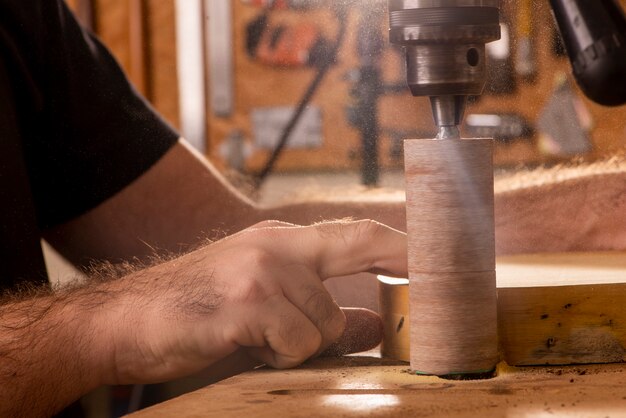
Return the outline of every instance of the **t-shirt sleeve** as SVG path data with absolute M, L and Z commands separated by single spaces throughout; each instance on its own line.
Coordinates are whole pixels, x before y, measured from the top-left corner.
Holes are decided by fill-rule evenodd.
M 15 63 L 13 70 L 19 97 L 18 110 L 26 160 L 40 227 L 45 228 L 64 222 L 96 206 L 125 187 L 147 170 L 176 142 L 179 136 L 134 89 L 110 53 L 96 38 L 81 27 L 62 0 L 31 1 L 15 0 L 2 0 L 9 13 L 10 19 L 5 14 L 0 23 Z

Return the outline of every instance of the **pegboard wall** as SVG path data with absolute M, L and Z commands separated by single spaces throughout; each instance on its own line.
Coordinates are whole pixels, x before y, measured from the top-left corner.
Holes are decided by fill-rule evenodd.
M 552 43 L 554 27 L 547 0 L 502 0 L 502 21 L 510 26 L 510 58 L 517 53 L 519 34 L 524 31 L 524 22 L 529 21 L 537 73 L 532 82 L 515 76 L 515 87 L 510 94 L 485 94 L 468 108 L 465 114 L 512 114 L 522 116 L 534 129 L 545 106 L 553 95 L 556 80 L 566 77 L 591 117 L 590 151 L 581 157 L 592 160 L 622 150 L 626 144 L 626 107 L 608 108 L 597 105 L 583 97 L 571 77 L 568 58 L 554 55 Z M 227 168 L 228 139 L 237 136 L 245 152 L 244 170 L 254 172 L 263 166 L 269 154 L 269 150 L 256 146 L 253 118 L 254 110 L 295 106 L 315 73 L 315 69 L 305 67 L 287 68 L 265 64 L 257 58 L 251 58 L 246 51 L 246 26 L 262 12 L 249 1 L 232 0 L 233 33 L 223 35 L 233 37 L 234 59 L 234 112 L 227 117 L 217 116 L 208 108 L 208 133 L 207 156 L 221 168 Z M 398 52 L 387 45 L 387 17 L 383 9 L 379 15 L 361 7 L 352 9 L 346 18 L 347 34 L 336 63 L 329 71 L 311 103 L 319 113 L 321 142 L 311 142 L 311 147 L 285 150 L 276 167 L 276 171 L 360 169 L 361 134 L 348 122 L 347 109 L 354 101 L 350 94 L 352 72 L 360 65 L 357 53 L 358 23 L 363 13 L 370 13 L 371 29 L 380 31 L 386 44 L 380 63 L 385 83 L 404 82 L 403 59 Z M 148 68 L 147 94 L 157 109 L 177 127 L 179 119 L 177 83 L 174 5 L 173 0 L 145 0 L 144 5 L 147 17 L 146 37 Z M 434 129 L 428 99 L 412 97 L 406 92 L 384 95 L 378 102 L 377 119 L 383 131 L 379 139 L 380 163 L 382 167 L 399 168 L 402 160 L 397 136 L 390 135 L 390 131 L 426 136 L 433 135 Z M 132 0 L 95 0 L 96 31 L 113 52 L 126 70 L 132 73 L 129 45 L 129 26 L 128 5 Z M 532 165 L 572 158 L 546 154 L 541 151 L 537 133 L 529 137 L 496 143 L 495 162 L 498 166 Z M 269 25 L 295 27 L 314 24 L 327 39 L 333 40 L 339 25 L 329 10 L 276 10 L 269 14 Z M 530 14 L 522 17 L 520 13 L 525 4 L 530 4 Z M 371 6 L 386 8 L 386 2 L 380 1 Z M 620 0 L 625 7 L 626 0 Z
M 559 155 L 545 152 L 538 133 L 537 122 L 556 88 L 557 82 L 566 78 L 591 118 L 588 135 L 591 144 L 589 152 L 580 155 L 585 159 L 595 159 L 623 149 L 626 141 L 626 107 L 608 108 L 592 103 L 581 94 L 570 74 L 570 65 L 567 57 L 556 55 L 554 51 L 554 23 L 547 0 L 504 0 L 502 6 L 502 22 L 508 25 L 510 37 L 510 64 L 513 71 L 519 36 L 529 29 L 536 74 L 532 80 L 513 74 L 514 87 L 509 94 L 494 94 L 487 92 L 468 107 L 466 114 L 512 114 L 524 118 L 535 132 L 530 136 L 509 141 L 499 141 L 496 146 L 495 163 L 499 166 L 533 165 L 571 159 L 572 155 Z M 210 117 L 209 125 L 211 158 L 218 161 L 223 158 L 223 141 L 235 131 L 240 131 L 250 144 L 246 169 L 254 170 L 262 166 L 268 155 L 268 151 L 254 147 L 255 130 L 251 123 L 251 112 L 257 108 L 280 106 L 294 106 L 314 74 L 315 70 L 308 68 L 283 68 L 267 65 L 249 57 L 245 50 L 245 26 L 260 13 L 259 9 L 240 1 L 234 1 L 235 88 L 236 102 L 234 114 L 231 118 Z M 346 109 L 351 103 L 350 84 L 346 79 L 348 74 L 358 66 L 357 43 L 359 14 L 368 12 L 356 8 L 349 13 L 347 37 L 340 51 L 337 64 L 332 68 L 311 103 L 322 111 L 323 143 L 319 147 L 308 149 L 286 149 L 277 165 L 277 170 L 294 170 L 359 168 L 360 162 L 360 134 L 347 120 Z M 379 142 L 381 167 L 399 167 L 402 162 L 397 153 L 396 139 L 387 132 L 387 128 L 424 135 L 434 132 L 428 99 L 412 97 L 406 93 L 385 95 L 379 100 L 378 119 L 383 130 Z M 284 11 L 273 11 L 270 15 L 271 24 L 298 25 L 313 21 L 331 39 L 336 32 L 337 26 L 330 11 Z M 403 81 L 403 58 L 388 45 L 381 60 L 384 82 Z M 387 14 L 371 19 L 371 28 L 380 30 L 386 42 Z

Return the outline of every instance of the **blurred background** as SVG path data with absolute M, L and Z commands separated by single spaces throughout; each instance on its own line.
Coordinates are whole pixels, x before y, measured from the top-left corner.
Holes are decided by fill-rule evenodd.
M 435 135 L 428 99 L 411 97 L 405 85 L 402 51 L 388 44 L 386 1 L 249 0 L 67 0 L 83 22 L 95 32 L 113 52 L 135 85 L 174 126 L 223 172 L 231 176 L 238 173 L 252 186 L 263 182 L 255 179 L 265 170 L 272 174 L 287 175 L 343 173 L 358 184 L 372 185 L 386 184 L 385 175 L 402 169 L 402 138 L 431 137 Z M 502 0 L 502 39 L 488 45 L 490 76 L 484 95 L 473 100 L 466 112 L 464 137 L 491 136 L 496 137 L 495 165 L 503 169 L 541 165 L 577 159 L 592 160 L 621 151 L 626 143 L 626 108 L 605 108 L 586 99 L 572 80 L 570 66 L 556 30 L 547 0 Z M 283 136 L 287 139 L 270 168 L 268 162 Z M 286 128 L 299 105 L 303 110 L 287 134 Z M 302 99 L 309 92 L 310 100 Z

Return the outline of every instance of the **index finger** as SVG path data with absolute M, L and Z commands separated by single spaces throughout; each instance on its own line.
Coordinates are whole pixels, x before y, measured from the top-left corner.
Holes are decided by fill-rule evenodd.
M 287 229 L 288 233 L 294 233 L 293 239 L 294 243 L 293 249 L 298 252 L 322 279 L 353 274 L 363 272 L 382 273 L 399 277 L 407 277 L 407 237 L 404 233 L 372 220 L 346 221 L 327 222 L 295 229 Z

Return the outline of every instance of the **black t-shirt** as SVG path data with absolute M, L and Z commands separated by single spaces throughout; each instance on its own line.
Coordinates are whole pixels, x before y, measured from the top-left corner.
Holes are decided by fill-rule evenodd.
M 0 288 L 8 288 L 23 280 L 46 280 L 39 245 L 40 231 L 68 220 L 96 206 L 123 188 L 147 170 L 176 142 L 178 135 L 130 85 L 113 57 L 97 39 L 79 26 L 74 17 L 61 0 L 0 0 Z

